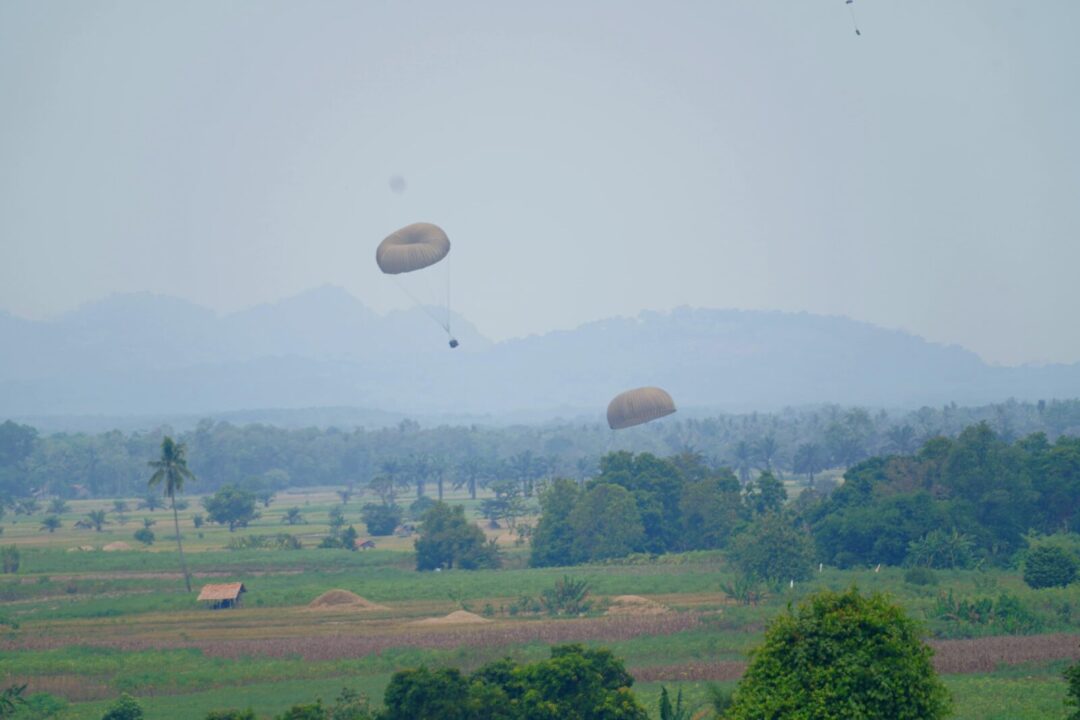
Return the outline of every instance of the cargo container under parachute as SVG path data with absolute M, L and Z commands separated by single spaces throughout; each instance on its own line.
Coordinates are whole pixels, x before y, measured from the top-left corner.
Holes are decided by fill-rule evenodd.
M 438 226 L 428 223 L 414 223 L 398 230 L 385 238 L 376 249 L 376 262 L 382 272 L 390 276 L 404 293 L 447 333 L 450 348 L 456 348 L 459 344 L 451 331 L 449 241 L 447 234 Z

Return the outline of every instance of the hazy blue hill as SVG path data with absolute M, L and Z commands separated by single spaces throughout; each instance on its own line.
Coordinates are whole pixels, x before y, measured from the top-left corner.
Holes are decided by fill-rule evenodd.
M 267 417 L 284 424 L 288 409 L 304 409 L 308 417 L 329 417 L 318 408 L 339 408 L 335 417 L 348 424 L 391 422 L 403 414 L 465 418 L 481 416 L 534 420 L 581 415 L 599 420 L 610 396 L 623 389 L 652 383 L 668 388 L 684 409 L 749 410 L 825 402 L 898 407 L 1022 399 L 1080 396 L 1080 366 L 1002 368 L 989 366 L 968 350 L 932 344 L 912 335 L 842 318 L 796 313 L 681 308 L 669 313 L 646 312 L 634 318 L 612 318 L 538 336 L 491 344 L 461 317 L 453 322 L 463 347 L 450 352 L 443 332 L 418 309 L 379 315 L 340 288 L 322 287 L 282 301 L 223 316 L 180 300 L 147 294 L 113 296 L 48 322 L 32 322 L 0 312 L 0 418 L 57 415 L 184 417 L 274 408 Z

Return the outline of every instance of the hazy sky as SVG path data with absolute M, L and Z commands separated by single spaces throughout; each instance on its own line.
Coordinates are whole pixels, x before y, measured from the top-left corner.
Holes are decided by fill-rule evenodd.
M 971 348 L 993 363 L 1080 361 L 1080 42 L 1080 1 L 855 0 L 862 37 L 856 37 L 844 0 L 661 2 L 63 2 L 7 0 L 0 13 L 0 307 L 27 317 L 45 317 L 114 292 L 154 290 L 228 312 L 331 282 L 382 311 L 409 302 L 373 265 L 374 247 L 388 232 L 417 219 L 441 224 L 452 237 L 454 307 L 495 340 L 571 326 L 607 316 L 682 305 L 777 309 L 842 314 Z M 408 184 L 403 194 L 391 192 L 389 177 L 400 174 Z

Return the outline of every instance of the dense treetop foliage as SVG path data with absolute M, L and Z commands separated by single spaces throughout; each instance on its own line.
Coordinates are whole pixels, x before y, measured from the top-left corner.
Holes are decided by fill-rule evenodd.
M 915 455 L 875 457 L 848 469 L 843 485 L 824 500 L 805 509 L 805 517 L 812 528 L 822 560 L 841 567 L 874 563 L 898 564 L 921 557 L 931 567 L 963 566 L 979 559 L 1002 563 L 1024 546 L 1024 535 L 1032 530 L 1045 534 L 1076 528 L 1080 513 L 1080 439 L 1063 436 L 1052 444 L 1041 432 L 1008 443 L 983 422 L 965 429 L 957 438 L 931 438 Z
M 633 680 L 620 661 L 605 649 L 588 649 L 580 645 L 553 646 L 550 659 L 528 664 L 519 664 L 508 658 L 485 665 L 468 677 L 453 669 L 430 670 L 426 668 L 398 671 L 392 678 L 384 695 L 385 711 L 378 716 L 382 720 L 647 720 L 648 714 L 630 691 Z
M 457 505 L 452 507 L 442 502 L 438 502 L 425 513 L 419 537 L 415 542 L 417 557 L 417 570 L 436 570 L 494 568 L 499 566 L 500 560 L 494 542 L 488 542 L 482 531 L 472 522 L 466 518 L 463 506 Z
M 563 479 L 549 484 L 540 496 L 541 516 L 532 539 L 532 566 L 569 565 L 620 557 L 636 552 L 659 553 L 700 549 L 729 549 L 735 565 L 748 576 L 774 584 L 804 577 L 816 561 L 840 567 L 908 564 L 928 568 L 969 567 L 982 562 L 1007 564 L 1029 545 L 1029 534 L 1051 534 L 1076 529 L 1080 513 L 1080 439 L 1063 436 L 1053 443 L 1039 433 L 1008 443 L 982 422 L 965 430 L 956 438 L 932 437 L 915 454 L 874 457 L 848 469 L 843 483 L 831 493 L 809 486 L 790 504 L 783 484 L 768 470 L 742 484 L 730 469 L 710 467 L 700 455 L 687 452 L 665 459 L 648 454 L 612 453 L 601 459 L 599 474 L 582 484 Z M 1060 560 L 1053 571 L 1039 569 L 1038 577 L 1071 578 L 1066 560 Z M 1045 567 L 1040 553 L 1030 566 Z
M 853 589 L 842 593 L 824 592 L 811 596 L 795 609 L 779 616 L 768 627 L 763 644 L 753 654 L 749 666 L 734 695 L 734 703 L 725 716 L 730 720 L 745 720 L 782 717 L 794 720 L 811 720 L 891 718 L 898 720 L 930 720 L 947 717 L 949 710 L 948 693 L 931 666 L 931 649 L 920 641 L 916 626 L 899 607 L 877 594 L 867 597 Z
M 540 495 L 542 514 L 533 535 L 531 561 L 532 566 L 565 565 L 621 557 L 633 552 L 660 553 L 720 546 L 752 511 L 743 500 L 742 488 L 731 470 L 709 468 L 697 454 L 685 453 L 665 460 L 646 453 L 638 455 L 618 451 L 602 458 L 599 474 L 582 487 L 570 480 L 556 480 Z

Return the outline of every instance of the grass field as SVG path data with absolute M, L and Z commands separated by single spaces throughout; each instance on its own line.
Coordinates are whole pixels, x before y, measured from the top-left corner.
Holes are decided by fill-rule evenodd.
M 779 591 L 757 606 L 737 605 L 719 589 L 731 576 L 720 553 L 701 552 L 566 569 L 525 569 L 526 548 L 517 546 L 510 531 L 496 531 L 507 552 L 507 568 L 496 571 L 418 573 L 413 569 L 412 538 L 378 539 L 376 551 L 316 550 L 338 496 L 329 491 L 279 496 L 252 526 L 233 533 L 219 526 L 192 527 L 196 500 L 180 516 L 195 583 L 243 581 L 248 590 L 242 609 L 212 611 L 201 607 L 184 591 L 172 534 L 171 512 L 130 511 L 124 525 L 115 520 L 111 501 L 74 501 L 56 533 L 41 530 L 41 516 L 6 518 L 0 545 L 17 545 L 22 558 L 19 573 L 0 576 L 0 685 L 28 682 L 40 709 L 28 717 L 99 718 L 105 706 L 122 691 L 138 696 L 149 718 L 201 718 L 210 708 L 249 707 L 268 718 L 294 703 L 333 699 L 343 686 L 359 689 L 377 701 L 394 670 L 423 663 L 471 668 L 506 655 L 529 661 L 545 657 L 551 643 L 575 641 L 611 647 L 638 679 L 637 692 L 654 713 L 661 686 L 681 689 L 692 704 L 704 703 L 709 681 L 733 687 L 769 619 L 810 591 L 851 587 L 888 593 L 926 626 L 960 718 L 1064 718 L 1062 668 L 1080 653 L 1080 587 L 1035 592 L 1025 587 L 1015 571 L 963 571 L 940 573 L 938 586 L 910 586 L 899 569 L 840 571 L 827 568 L 810 581 Z M 587 581 L 598 606 L 588 617 L 560 618 L 511 611 L 522 595 L 535 596 L 565 574 Z M 947 590 L 957 598 L 1015 597 L 1027 612 L 1023 634 L 1005 634 L 1000 626 L 944 616 L 940 609 Z M 300 550 L 225 550 L 231 536 L 295 532 L 306 546 Z M 373 611 L 309 609 L 308 603 L 330 589 L 345 589 L 386 607 Z M 667 610 L 604 616 L 606 602 L 617 595 L 641 595 Z M 416 625 L 417 620 L 440 617 L 462 608 L 487 617 L 488 623 L 472 625 Z M 110 510 L 111 523 L 100 532 L 73 529 L 73 522 L 95 508 Z M 146 516 L 156 520 L 157 543 L 147 549 L 132 538 Z M 291 526 L 281 523 L 286 509 L 299 506 L 308 524 Z M 358 500 L 345 507 L 347 518 L 361 529 Z M 104 553 L 104 544 L 126 541 L 132 549 Z M 82 544 L 94 550 L 71 551 Z

